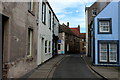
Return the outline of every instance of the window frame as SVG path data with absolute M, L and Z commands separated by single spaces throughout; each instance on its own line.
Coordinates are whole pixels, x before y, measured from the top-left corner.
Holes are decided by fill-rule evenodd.
M 97 8 L 93 8 L 92 11 L 92 16 L 96 16 L 97 15 Z M 95 12 L 96 14 L 94 14 Z
M 34 16 L 35 16 L 34 11 L 34 7 L 35 5 L 34 0 L 29 0 L 28 5 L 28 12 L 32 14 Z
M 98 63 L 102 63 L 105 64 L 103 63 L 114 64 L 118 64 L 119 62 L 119 40 L 98 40 Z M 100 48 L 99 44 L 100 44 L 103 43 L 107 44 L 107 62 L 104 62 L 100 61 Z M 114 62 L 110 61 L 110 57 L 109 59 L 110 55 L 109 48 L 110 50 L 109 44 L 117 44 L 117 58 L 116 56 L 117 60 L 118 61 Z
M 49 41 L 45 40 L 45 54 L 49 53 L 48 52 L 48 42 Z
M 52 26 L 51 24 L 53 23 L 51 23 L 52 21 L 52 14 L 50 10 L 49 11 L 49 20 L 48 18 L 49 26 L 50 31 Z
M 33 29 L 29 28 L 28 29 L 28 48 L 27 57 L 31 57 L 33 52 Z M 29 35 L 29 33 L 30 33 L 30 34 Z M 31 36 L 31 34 L 32 34 L 32 35 Z
M 108 54 L 107 47 L 107 43 L 100 43 L 99 46 L 99 61 L 102 62 L 107 62 L 108 61 L 108 57 L 107 52 Z M 102 44 L 106 44 L 106 51 L 101 51 L 101 46 Z M 106 53 L 106 60 L 102 60 L 101 57 L 102 53 Z
M 112 34 L 112 18 L 98 18 L 98 28 L 97 26 L 98 30 L 98 34 Z M 100 26 L 99 22 L 102 21 L 109 21 L 109 32 L 101 32 L 100 30 Z
M 109 45 L 109 54 L 110 56 L 111 52 L 116 52 L 116 59 L 117 57 L 117 50 L 118 48 L 116 43 L 112 43 L 110 44 Z M 117 47 L 116 51 L 112 51 L 110 50 L 111 44 L 116 44 L 116 49 Z M 112 62 L 117 62 L 117 58 L 116 60 L 111 60 L 109 55 L 109 61 Z
M 46 24 L 46 6 L 45 2 L 42 2 L 42 23 L 45 24 Z
M 51 53 L 51 41 L 49 41 L 49 47 L 48 50 L 49 48 L 49 53 Z

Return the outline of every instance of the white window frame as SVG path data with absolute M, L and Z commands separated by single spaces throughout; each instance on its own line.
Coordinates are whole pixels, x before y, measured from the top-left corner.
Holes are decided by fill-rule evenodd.
M 33 48 L 32 50 L 33 46 L 33 30 L 29 28 L 28 31 L 28 40 L 29 38 L 28 44 L 28 48 L 29 46 L 27 57 L 31 57 L 32 55 Z
M 45 54 L 49 53 L 48 52 L 48 42 L 49 41 L 45 40 Z
M 33 7 L 34 3 L 34 0 L 30 0 L 29 5 L 29 10 L 32 11 L 33 11 L 34 5 Z
M 99 21 L 99 28 L 100 32 L 106 32 L 110 32 L 110 21 L 106 21 L 102 20 L 104 21 Z M 108 31 L 106 29 L 106 31 L 102 29 L 105 27 L 109 28 L 108 29 Z M 107 22 L 106 26 L 105 23 L 105 22 Z M 104 26 L 103 24 L 104 22 Z M 108 24 L 108 25 L 107 26 L 107 24 Z
M 51 24 L 52 21 L 52 14 L 50 10 L 49 12 L 49 18 L 48 20 L 49 26 L 50 31 L 51 29 L 52 24 L 51 26 L 52 22 Z
M 42 21 L 45 25 L 46 21 L 46 6 L 45 2 L 42 2 Z
M 111 47 L 110 49 L 112 43 L 110 44 L 109 45 L 109 61 L 112 62 L 117 62 L 117 52 L 117 48 L 116 50 L 116 51 L 111 51 Z M 115 52 L 116 54 L 116 60 L 111 60 L 110 54 L 112 53 L 110 52 Z M 116 49 L 117 47 L 117 43 L 116 45 Z M 115 43 L 114 42 L 114 44 L 115 44 Z
M 107 43 L 106 46 L 106 51 L 102 51 L 101 52 L 101 44 L 103 43 L 100 43 L 99 46 L 99 54 L 100 62 L 107 62 L 108 58 L 107 51 Z M 106 52 L 106 60 L 102 60 L 101 55 L 102 52 L 105 53 Z

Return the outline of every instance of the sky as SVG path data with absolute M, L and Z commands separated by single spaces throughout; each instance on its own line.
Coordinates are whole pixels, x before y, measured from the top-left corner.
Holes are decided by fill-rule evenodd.
M 80 30 L 81 28 L 80 32 L 83 33 L 87 32 L 86 31 L 85 22 L 85 6 L 89 7 L 89 6 L 93 4 L 96 0 L 48 0 L 53 10 L 58 18 L 60 22 L 60 24 L 65 23 L 66 25 L 68 21 L 71 28 L 72 27 L 78 27 L 79 24 L 80 26 Z

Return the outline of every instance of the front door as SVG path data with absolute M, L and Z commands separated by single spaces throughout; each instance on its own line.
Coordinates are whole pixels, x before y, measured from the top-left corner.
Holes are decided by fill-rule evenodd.
M 117 57 L 118 53 L 118 44 L 116 43 L 100 43 L 99 46 L 100 50 L 99 48 L 99 61 L 102 62 L 112 63 L 116 63 L 118 61 Z
M 2 60 L 3 52 L 3 48 L 2 50 L 3 44 L 2 45 L 3 42 L 3 36 L 2 32 L 3 34 L 2 23 L 2 15 L 0 15 L 0 80 L 2 79 Z
M 43 64 L 44 60 L 44 38 L 42 38 L 41 43 L 42 44 L 41 49 L 41 61 Z

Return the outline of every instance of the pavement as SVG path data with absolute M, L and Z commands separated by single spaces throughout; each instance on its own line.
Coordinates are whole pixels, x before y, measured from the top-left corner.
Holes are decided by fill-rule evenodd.
M 59 55 L 53 58 L 48 61 L 47 61 L 41 65 L 37 68 L 30 72 L 31 73 L 25 74 L 27 75 L 22 78 L 25 78 L 32 79 L 36 78 L 41 79 L 46 79 L 50 76 L 49 75 L 53 69 L 55 65 L 61 61 L 64 57 L 66 55 Z
M 81 57 L 78 55 L 74 56 L 68 55 L 60 55 L 56 56 L 55 58 L 53 58 L 41 65 L 37 68 L 32 71 L 25 77 L 22 78 L 26 78 L 26 77 L 30 79 L 39 78 L 39 79 L 44 78 L 42 79 L 53 78 L 94 78 L 98 77 L 97 78 L 99 77 L 94 75 L 96 74 L 100 76 L 99 78 L 101 77 L 105 79 L 112 80 L 120 80 L 120 67 L 115 67 L 99 66 L 93 66 L 91 62 L 91 58 L 90 57 L 86 57 L 85 55 Z M 88 70 L 86 66 L 86 65 L 87 63 L 87 65 L 89 68 Z M 86 76 L 84 75 L 87 74 Z M 78 71 L 79 70 L 81 71 Z M 90 70 L 92 71 L 89 71 Z
M 120 80 L 120 67 L 116 67 L 102 66 L 94 66 L 93 67 L 92 62 L 90 57 L 86 57 L 84 54 L 83 58 L 89 67 L 96 73 L 102 77 L 109 80 Z

